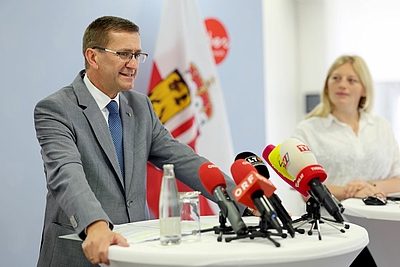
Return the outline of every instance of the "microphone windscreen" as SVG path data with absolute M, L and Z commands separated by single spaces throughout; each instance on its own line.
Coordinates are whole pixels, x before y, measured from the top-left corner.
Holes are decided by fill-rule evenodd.
M 203 185 L 210 194 L 214 195 L 214 190 L 217 186 L 221 186 L 225 188 L 226 188 L 226 182 L 224 177 L 222 173 L 216 165 L 215 165 L 211 162 L 204 162 L 200 167 L 198 171 L 200 179 Z
M 307 198 L 309 195 L 307 191 L 307 190 L 295 186 L 294 182 L 295 178 L 290 175 L 285 168 L 282 162 L 282 159 L 280 154 L 280 150 L 281 144 L 279 144 L 276 146 L 269 144 L 264 150 L 262 154 L 263 157 L 266 161 L 281 178 L 293 188 Z
M 306 145 L 298 139 L 294 138 L 290 138 L 286 140 L 281 144 L 280 152 L 281 158 L 282 156 L 282 161 L 286 169 L 291 176 L 296 177 L 299 172 L 306 166 L 314 164 L 318 164 L 314 154 L 311 151 L 307 145 Z
M 237 201 L 254 209 L 254 204 L 252 199 L 253 193 L 260 192 L 265 196 L 269 197 L 273 194 L 276 189 L 274 185 L 267 179 L 258 173 L 254 167 L 250 163 L 243 159 L 238 159 L 232 164 L 231 168 L 231 172 L 234 179 L 238 186 L 232 192 L 235 197 Z
M 231 173 L 236 184 L 237 184 L 241 183 L 244 178 L 252 171 L 257 172 L 256 168 L 250 163 L 243 159 L 237 159 L 231 166 L 230 171 L 231 169 Z
M 311 179 L 315 178 L 319 178 L 322 183 L 325 180 L 327 176 L 322 166 L 318 164 L 317 159 L 308 146 L 298 139 L 294 138 L 290 138 L 283 142 L 280 149 L 280 153 L 284 167 L 292 177 L 296 177 L 295 182 L 296 186 L 301 186 L 300 184 L 306 186 Z
M 243 159 L 247 161 L 253 165 L 256 169 L 258 173 L 267 178 L 270 178 L 270 175 L 267 167 L 260 157 L 259 157 L 255 154 L 251 152 L 246 151 L 238 154 L 235 158 L 235 160 L 239 159 Z

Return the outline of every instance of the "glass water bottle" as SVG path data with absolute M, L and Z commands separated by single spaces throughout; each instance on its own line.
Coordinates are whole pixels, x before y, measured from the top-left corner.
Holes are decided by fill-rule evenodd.
M 160 192 L 159 207 L 160 236 L 160 240 L 162 245 L 180 244 L 181 238 L 181 221 L 179 199 L 173 164 L 164 164 L 163 167 L 163 176 L 161 188 Z

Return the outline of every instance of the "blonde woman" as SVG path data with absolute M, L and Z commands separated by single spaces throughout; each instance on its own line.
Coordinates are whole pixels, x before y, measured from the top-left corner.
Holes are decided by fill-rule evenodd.
M 333 63 L 328 72 L 321 98 L 321 103 L 314 108 L 297 126 L 292 137 L 300 139 L 308 145 L 315 155 L 318 161 L 326 170 L 328 177 L 325 183 L 333 195 L 339 200 L 343 200 L 347 198 L 361 198 L 371 195 L 377 195 L 385 198 L 387 193 L 400 192 L 400 155 L 398 146 L 391 126 L 387 120 L 381 117 L 371 114 L 374 98 L 373 82 L 368 68 L 364 60 L 358 56 L 344 56 L 340 57 Z
M 321 97 L 321 103 L 314 108 L 297 126 L 292 136 L 301 140 L 310 147 L 319 162 L 324 168 L 328 175 L 324 183 L 335 197 L 339 200 L 343 200 L 347 198 L 362 198 L 373 195 L 385 198 L 387 193 L 400 192 L 400 157 L 399 148 L 394 136 L 392 128 L 388 121 L 381 117 L 371 114 L 374 98 L 373 81 L 369 70 L 364 60 L 358 56 L 345 55 L 336 59 L 328 71 Z M 364 262 L 369 262 L 371 266 L 376 266 L 375 262 L 367 247 L 366 247 L 353 262 L 351 267 L 364 266 Z

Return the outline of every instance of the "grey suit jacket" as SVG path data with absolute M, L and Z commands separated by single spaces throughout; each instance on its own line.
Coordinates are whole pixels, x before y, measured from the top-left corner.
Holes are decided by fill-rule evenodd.
M 175 164 L 175 172 L 178 179 L 193 189 L 201 191 L 203 195 L 214 201 L 214 198 L 203 187 L 198 175 L 199 166 L 208 160 L 195 154 L 190 147 L 175 140 L 164 127 L 153 110 L 151 103 L 147 96 L 132 90 L 120 94 L 120 113 L 122 118 L 125 172 L 125 183 L 121 174 L 112 139 L 106 122 L 98 106 L 83 81 L 85 71 L 81 71 L 71 85 L 65 87 L 37 103 L 34 112 L 34 119 L 37 138 L 40 144 L 48 190 L 40 253 L 37 266 L 92 266 L 82 253 L 81 242 L 59 239 L 60 235 L 75 233 L 80 234 L 91 223 L 98 220 L 107 220 L 111 225 L 150 219 L 146 199 L 146 181 L 151 182 L 151 178 L 146 180 L 147 161 L 160 168 L 166 163 Z M 235 187 L 234 182 L 227 178 L 228 192 Z M 245 208 L 239 205 L 241 210 Z

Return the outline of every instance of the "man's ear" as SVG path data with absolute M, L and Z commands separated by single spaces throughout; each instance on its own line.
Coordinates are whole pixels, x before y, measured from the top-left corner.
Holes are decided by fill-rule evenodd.
M 88 48 L 85 53 L 85 57 L 88 63 L 91 67 L 91 68 L 98 69 L 98 53 L 94 50 L 96 49 Z

